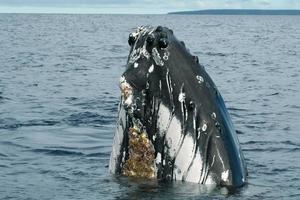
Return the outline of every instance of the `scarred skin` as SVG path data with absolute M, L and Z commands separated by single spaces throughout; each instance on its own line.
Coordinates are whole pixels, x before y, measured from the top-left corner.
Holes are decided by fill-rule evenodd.
M 198 63 L 198 58 L 190 54 L 183 42 L 178 41 L 170 29 L 160 26 L 155 28 L 151 27 L 140 27 L 134 32 L 130 34 L 128 42 L 131 48 L 128 58 L 127 68 L 120 80 L 121 98 L 119 109 L 119 116 L 110 163 L 110 173 L 147 178 L 156 178 L 160 180 L 178 180 L 206 184 L 212 184 L 231 187 L 239 187 L 245 184 L 247 171 L 244 159 L 233 124 L 220 94 L 212 80 L 206 72 L 203 66 Z

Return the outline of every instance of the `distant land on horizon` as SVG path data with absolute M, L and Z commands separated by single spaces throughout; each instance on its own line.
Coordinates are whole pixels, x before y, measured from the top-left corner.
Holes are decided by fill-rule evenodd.
M 202 10 L 186 11 L 170 12 L 167 14 L 175 14 L 194 15 L 300 15 L 300 10 L 272 10 L 252 9 L 208 9 L 206 10 Z

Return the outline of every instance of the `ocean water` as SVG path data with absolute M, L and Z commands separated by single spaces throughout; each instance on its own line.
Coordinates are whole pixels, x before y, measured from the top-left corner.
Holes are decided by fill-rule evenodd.
M 100 199 L 222 199 L 226 197 L 230 199 L 300 199 L 300 30 L 300 16 L 219 16 L 149 15 L 76 15 L 0 14 L 0 199 Z M 199 57 L 200 62 L 205 66 L 224 98 L 237 130 L 239 139 L 246 159 L 249 173 L 248 184 L 231 195 L 222 189 L 211 190 L 204 186 L 188 183 L 176 182 L 169 184 L 111 176 L 108 172 L 108 166 L 120 93 L 118 85 L 119 78 L 125 68 L 129 48 L 127 38 L 132 29 L 141 25 L 163 25 L 173 29 L 176 37 L 184 41 L 191 52 Z

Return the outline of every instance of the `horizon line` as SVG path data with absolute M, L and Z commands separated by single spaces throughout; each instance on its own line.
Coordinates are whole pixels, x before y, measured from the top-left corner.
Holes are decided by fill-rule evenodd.
M 156 12 L 136 12 L 120 11 L 122 10 L 116 12 L 112 11 L 104 11 L 103 9 L 87 7 L 63 7 L 65 8 L 57 7 L 45 7 L 35 6 L 29 7 L 31 6 L 13 7 L 1 7 L 0 5 L 0 14 L 96 14 L 119 15 L 117 14 L 126 15 L 166 15 L 172 13 L 190 12 L 201 11 L 216 11 L 220 10 L 221 11 L 228 10 L 232 11 L 239 10 L 246 10 L 269 11 L 300 11 L 300 9 L 292 9 L 284 8 L 276 9 L 272 8 L 268 9 L 256 8 L 211 8 L 207 9 L 179 10 L 175 10 Z M 108 9 L 106 10 L 110 10 L 112 9 Z

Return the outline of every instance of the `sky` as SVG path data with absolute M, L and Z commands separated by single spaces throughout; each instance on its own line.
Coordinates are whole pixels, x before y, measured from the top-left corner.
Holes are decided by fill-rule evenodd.
M 115 14 L 161 14 L 176 11 L 178 11 L 212 9 L 300 9 L 300 0 L 0 0 L 0 13 L 102 13 L 106 14 L 110 13 Z

